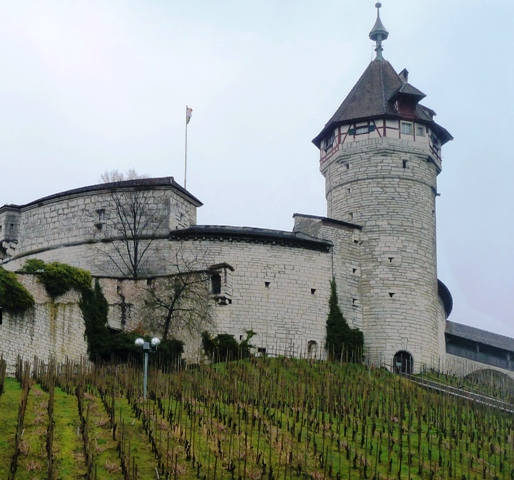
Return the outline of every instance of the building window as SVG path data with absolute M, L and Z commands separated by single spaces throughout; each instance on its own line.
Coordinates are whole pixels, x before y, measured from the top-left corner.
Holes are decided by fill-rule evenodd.
M 401 125 L 401 133 L 404 134 L 408 135 L 412 135 L 413 131 L 413 127 L 412 123 L 402 122 Z
M 105 222 L 105 209 L 100 209 L 96 210 L 97 215 L 97 219 L 95 223 L 95 226 L 99 229 L 101 229 Z
M 211 266 L 207 271 L 209 276 L 206 280 L 210 278 L 211 286 L 211 291 L 213 298 L 219 306 L 232 304 L 232 289 L 231 280 L 229 277 L 229 271 L 233 272 L 235 269 L 225 262 Z
M 325 151 L 329 149 L 329 148 L 333 146 L 335 139 L 335 132 L 332 132 L 330 136 L 325 139 L 324 147 Z
M 432 143 L 431 147 L 435 154 L 438 155 L 440 154 L 440 146 L 438 138 L 433 135 L 431 135 L 430 138 L 432 142 Z
M 212 294 L 217 295 L 221 294 L 221 275 L 218 273 L 214 273 L 216 274 L 211 275 L 211 284 Z
M 357 135 L 366 134 L 375 131 L 376 129 L 375 125 L 365 125 L 363 126 L 358 126 L 354 128 L 349 129 L 348 132 L 349 135 Z
M 417 135 L 420 136 L 425 136 L 425 130 L 423 126 L 417 126 Z

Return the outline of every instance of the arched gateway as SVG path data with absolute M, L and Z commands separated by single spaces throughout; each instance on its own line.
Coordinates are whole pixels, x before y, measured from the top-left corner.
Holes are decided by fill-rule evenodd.
M 409 352 L 405 351 L 399 351 L 394 355 L 393 362 L 394 372 L 397 373 L 411 374 L 413 370 L 413 357 Z

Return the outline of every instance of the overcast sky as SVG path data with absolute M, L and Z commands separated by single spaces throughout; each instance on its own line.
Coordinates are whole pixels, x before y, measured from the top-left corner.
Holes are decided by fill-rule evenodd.
M 194 109 L 188 132 L 188 190 L 205 204 L 199 211 L 198 223 L 247 226 L 291 230 L 293 212 L 325 216 L 324 180 L 319 172 L 318 152 L 311 142 L 338 107 L 372 59 L 373 46 L 368 37 L 376 16 L 373 0 L 87 0 L 0 0 L 0 137 L 1 167 L 0 204 L 23 204 L 49 194 L 96 183 L 105 170 L 132 168 L 152 176 L 174 176 L 177 182 L 184 184 L 184 133 L 186 104 Z M 438 220 L 439 277 L 451 290 L 455 302 L 451 320 L 514 337 L 514 169 L 511 122 L 514 108 L 514 71 L 512 59 L 512 28 L 514 16 L 511 0 L 384 0 L 381 17 L 391 36 L 384 44 L 384 56 L 398 72 L 407 67 L 410 83 L 428 95 L 422 103 L 438 112 L 437 121 L 456 138 L 444 147 L 443 171 L 439 177 Z

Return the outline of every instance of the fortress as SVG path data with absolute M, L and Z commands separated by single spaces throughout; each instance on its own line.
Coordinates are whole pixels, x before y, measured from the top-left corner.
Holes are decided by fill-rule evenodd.
M 243 227 L 197 225 L 196 209 L 203 204 L 170 177 L 133 180 L 89 186 L 52 195 L 24 205 L 6 205 L 0 208 L 0 260 L 6 269 L 16 271 L 30 258 L 62 262 L 89 270 L 100 281 L 111 306 L 109 324 L 114 329 L 133 329 L 139 322 L 137 286 L 154 277 L 177 274 L 177 251 L 211 276 L 215 330 L 242 339 L 248 329 L 258 334 L 251 341 L 263 353 L 323 358 L 331 279 L 335 279 L 341 309 L 350 326 L 364 331 L 366 361 L 406 372 L 418 372 L 425 368 L 450 369 L 462 364 L 471 369 L 495 369 L 514 377 L 514 343 L 512 339 L 448 321 L 453 305 L 449 290 L 437 277 L 436 234 L 437 177 L 442 171 L 441 148 L 453 138 L 447 130 L 434 121 L 435 112 L 420 103 L 426 96 L 409 82 L 407 69 L 398 74 L 383 56 L 382 42 L 389 37 L 378 12 L 376 22 L 369 36 L 376 44 L 376 55 L 348 95 L 313 141 L 320 151 L 320 169 L 326 181 L 327 216 L 295 214 L 292 232 Z M 85 354 L 82 329 L 74 295 L 57 301 L 65 305 L 50 322 L 45 294 L 38 290 L 36 312 L 24 320 L 4 314 L 3 344 L 13 345 L 9 358 L 17 351 L 60 356 Z M 148 233 L 148 253 L 138 271 L 139 280 L 131 280 L 125 265 L 113 261 L 123 244 L 116 229 L 117 201 L 133 194 L 144 195 Z M 19 275 L 32 292 L 39 288 L 31 276 Z M 189 339 L 188 354 L 194 359 L 198 339 Z

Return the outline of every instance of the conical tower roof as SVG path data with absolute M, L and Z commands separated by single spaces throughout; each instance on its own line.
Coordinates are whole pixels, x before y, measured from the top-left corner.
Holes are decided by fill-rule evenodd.
M 432 130 L 439 136 L 442 145 L 453 138 L 445 129 L 434 122 L 435 111 L 418 104 L 426 95 L 408 83 L 407 78 L 408 73 L 405 69 L 400 75 L 396 72 L 389 62 L 383 59 L 381 41 L 386 39 L 389 34 L 377 14 L 377 21 L 370 34 L 370 38 L 377 41 L 377 58 L 371 62 L 346 98 L 326 124 L 322 131 L 313 139 L 313 143 L 319 148 L 323 139 L 332 133 L 337 126 L 380 117 L 403 119 L 429 125 Z M 381 5 L 377 3 L 377 10 Z

